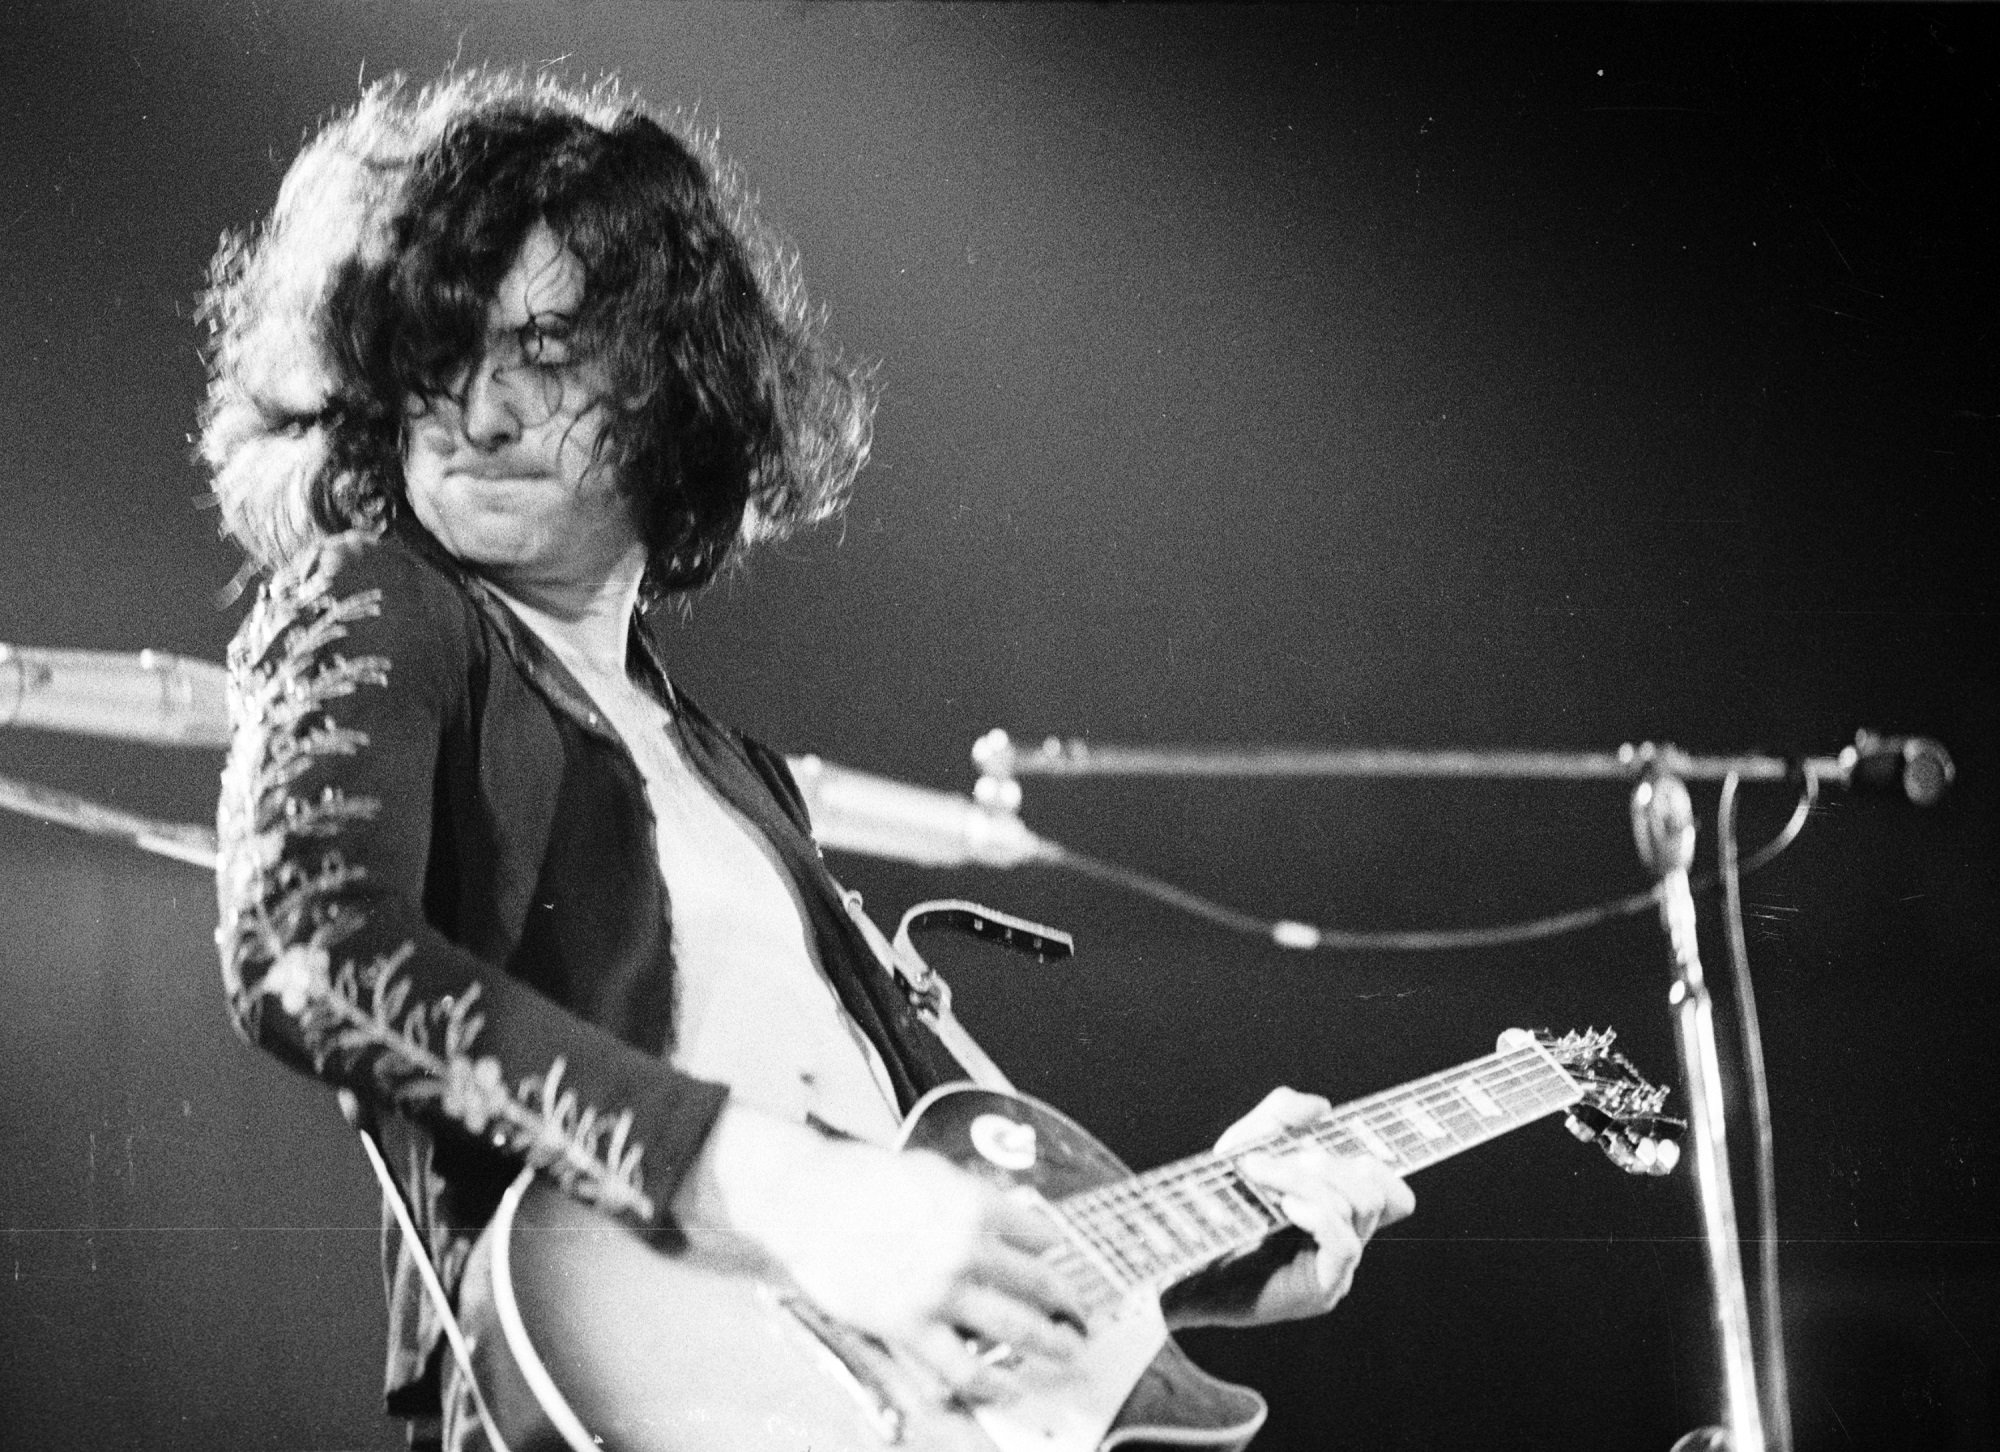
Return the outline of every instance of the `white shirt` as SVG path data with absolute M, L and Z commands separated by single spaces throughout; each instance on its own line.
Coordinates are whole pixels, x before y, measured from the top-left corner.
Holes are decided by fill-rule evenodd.
M 681 752 L 669 712 L 622 672 L 604 672 L 564 636 L 561 622 L 504 594 L 500 596 L 570 670 L 625 743 L 641 773 L 655 821 L 656 848 L 671 907 L 676 984 L 674 1064 L 688 1074 L 728 1084 L 736 1099 L 798 1123 L 811 1117 L 856 1137 L 889 1145 L 900 1127 L 893 1088 L 879 1054 L 847 1014 L 814 956 L 795 891 L 763 835 L 712 790 Z

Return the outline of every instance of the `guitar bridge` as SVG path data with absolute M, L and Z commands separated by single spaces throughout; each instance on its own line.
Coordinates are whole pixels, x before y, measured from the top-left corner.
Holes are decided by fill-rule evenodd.
M 794 1294 L 774 1294 L 779 1305 L 793 1317 L 820 1353 L 828 1372 L 851 1394 L 872 1427 L 887 1445 L 903 1443 L 909 1419 L 879 1372 L 887 1354 L 866 1336 L 823 1312 L 804 1297 Z

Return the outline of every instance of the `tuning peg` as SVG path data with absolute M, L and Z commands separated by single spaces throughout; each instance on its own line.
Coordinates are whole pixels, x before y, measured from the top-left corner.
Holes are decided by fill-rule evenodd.
M 1572 1107 L 1565 1119 L 1565 1124 L 1577 1139 L 1588 1142 L 1598 1139 L 1606 1131 L 1615 1127 L 1611 1117 L 1593 1105 L 1581 1103 Z
M 1621 1128 L 1618 1132 L 1600 1137 L 1600 1144 L 1616 1164 L 1631 1173 L 1662 1176 L 1671 1172 L 1680 1159 L 1680 1147 L 1674 1139 L 1640 1134 L 1630 1128 Z
M 1614 1164 L 1630 1173 L 1646 1173 L 1633 1144 L 1621 1133 L 1600 1135 L 1597 1142 Z
M 1635 1124 L 1634 1131 L 1643 1133 L 1640 1155 L 1648 1173 L 1661 1176 L 1670 1173 L 1678 1163 L 1681 1156 L 1681 1148 L 1678 1140 L 1683 1127 L 1678 1121 L 1662 1117 L 1653 1117 Z

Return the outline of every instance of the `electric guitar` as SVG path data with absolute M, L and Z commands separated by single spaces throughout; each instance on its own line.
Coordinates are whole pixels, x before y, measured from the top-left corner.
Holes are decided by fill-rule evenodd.
M 1050 1452 L 1092 1452 L 1130 1445 L 1242 1449 L 1264 1421 L 1266 1406 L 1257 1393 L 1207 1376 L 1168 1337 L 1158 1301 L 1162 1289 L 1227 1256 L 1253 1247 L 1287 1222 L 1236 1169 L 1242 1155 L 1312 1140 L 1341 1156 L 1371 1155 L 1405 1175 L 1555 1112 L 1629 1172 L 1666 1174 L 1678 1157 L 1677 1122 L 1660 1114 L 1667 1090 L 1648 1085 L 1612 1047 L 1611 1030 L 1554 1037 L 1510 1029 L 1493 1054 L 1334 1109 L 1308 1126 L 1134 1175 L 1071 1119 L 1029 1097 L 956 1084 L 932 1091 L 910 1112 L 900 1145 L 933 1151 L 1007 1189 L 1043 1201 L 1065 1235 L 1055 1259 L 1090 1306 L 1085 1352 L 1075 1370 L 1004 1405 L 964 1406 L 922 1366 L 820 1311 L 735 1243 L 698 1233 L 670 1254 L 527 1173 L 512 1186 L 467 1267 L 460 1307 L 489 1420 L 511 1452 Z

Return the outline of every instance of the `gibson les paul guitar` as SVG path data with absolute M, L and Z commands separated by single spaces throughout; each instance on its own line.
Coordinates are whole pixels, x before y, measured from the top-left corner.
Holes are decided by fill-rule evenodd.
M 1332 1110 L 1308 1126 L 1134 1175 L 1075 1122 L 1029 1097 L 956 1084 L 932 1092 L 905 1122 L 901 1147 L 935 1151 L 964 1168 L 1045 1203 L 1065 1235 L 1056 1259 L 1090 1307 L 1085 1355 L 1074 1372 L 1003 1405 L 969 1407 L 953 1400 L 924 1368 L 820 1311 L 735 1244 L 698 1231 L 670 1254 L 526 1173 L 511 1187 L 463 1277 L 461 1313 L 488 1416 L 510 1452 L 1016 1452 L 1089 1452 L 1143 1445 L 1241 1449 L 1264 1421 L 1265 1403 L 1255 1392 L 1207 1376 L 1168 1337 L 1158 1301 L 1162 1289 L 1273 1234 L 1286 1221 L 1236 1169 L 1242 1155 L 1311 1140 L 1342 1156 L 1371 1155 L 1405 1175 L 1555 1112 L 1629 1171 L 1664 1174 L 1677 1159 L 1676 1122 L 1660 1115 L 1667 1091 L 1647 1084 L 1612 1047 L 1611 1030 L 1554 1037 L 1510 1029 L 1492 1054 Z

